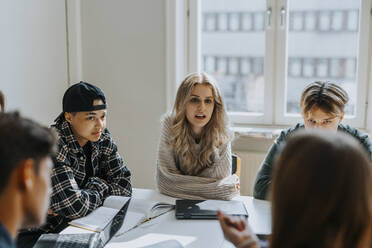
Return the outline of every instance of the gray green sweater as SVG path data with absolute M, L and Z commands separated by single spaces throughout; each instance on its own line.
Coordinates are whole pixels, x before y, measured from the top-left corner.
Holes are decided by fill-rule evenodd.
M 304 128 L 304 124 L 297 124 L 292 127 L 282 131 L 279 137 L 275 141 L 271 147 L 264 160 L 260 167 L 255 180 L 254 187 L 254 197 L 258 199 L 268 199 L 268 190 L 271 183 L 274 163 L 274 159 L 279 152 L 279 148 L 284 144 L 289 136 L 295 132 Z M 340 124 L 338 127 L 338 131 L 342 131 L 351 135 L 357 139 L 365 149 L 370 159 L 372 158 L 372 145 L 368 135 L 363 133 L 358 130 L 347 125 Z

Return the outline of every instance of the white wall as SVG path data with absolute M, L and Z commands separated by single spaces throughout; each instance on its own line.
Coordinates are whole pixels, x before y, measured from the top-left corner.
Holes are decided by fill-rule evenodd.
M 112 0 L 108 1 L 92 0 L 81 0 L 81 15 L 82 79 L 96 84 L 103 89 L 108 100 L 108 127 L 117 143 L 121 154 L 132 172 L 133 187 L 155 188 L 155 179 L 156 153 L 158 144 L 160 117 L 166 110 L 165 57 L 165 0 Z
M 156 184 L 154 178 L 159 129 L 159 117 L 166 111 L 165 56 L 165 0 L 147 0 L 113 0 L 109 1 L 87 0 L 56 0 L 52 1 L 46 0 L 1 0 L 0 5 L 0 89 L 5 93 L 7 110 L 18 109 L 24 114 L 49 126 L 61 110 L 62 97 L 71 79 L 73 84 L 77 79 L 95 83 L 103 89 L 108 99 L 108 126 L 119 147 L 120 152 L 133 174 L 133 186 L 138 187 L 153 188 Z M 68 33 L 65 27 L 68 22 Z
M 49 126 L 62 109 L 61 104 L 63 93 L 67 86 L 66 24 L 65 13 L 65 0 L 35 0 L 31 1 L 25 0 L 8 0 L 0 2 L 0 88 L 6 96 L 6 104 L 7 110 L 12 110 L 16 109 L 20 110 L 23 114 L 41 122 Z
M 66 8 L 64 0 L 33 0 L 32 4 L 27 0 L 7 0 L 0 2 L 0 90 L 5 92 L 7 99 L 7 110 L 18 109 L 24 114 L 49 125 L 61 110 L 62 95 L 68 86 L 69 77 L 73 82 L 83 80 L 97 84 L 103 89 L 108 99 L 108 126 L 133 176 L 132 181 L 134 187 L 155 188 L 156 153 L 158 144 L 160 117 L 166 110 L 166 45 L 165 0 L 112 0 L 108 1 L 90 0 L 67 0 L 69 50 L 66 44 Z M 257 142 L 253 145 L 236 143 L 233 150 L 243 157 L 242 180 L 242 193 L 250 194 L 256 168 L 253 164 L 259 164 L 261 157 L 251 164 L 243 152 L 245 147 L 257 147 Z M 67 70 L 67 59 L 71 68 Z M 271 141 L 264 146 L 266 150 Z
M 6 95 L 7 110 L 19 109 L 22 113 L 47 125 L 51 124 L 62 108 L 61 103 L 63 94 L 67 87 L 70 79 L 72 83 L 83 80 L 97 84 L 104 90 L 108 100 L 108 126 L 119 147 L 120 152 L 132 172 L 133 187 L 155 188 L 155 180 L 156 154 L 158 142 L 160 117 L 166 110 L 166 45 L 165 0 L 112 0 L 108 1 L 90 0 L 57 0 L 53 1 L 43 0 L 5 0 L 0 2 L 0 88 Z M 249 194 L 251 190 L 251 181 L 242 182 L 242 192 Z M 249 173 L 254 167 L 243 162 L 242 176 Z M 68 35 L 65 27 L 68 22 Z M 67 37 L 69 42 L 67 47 Z

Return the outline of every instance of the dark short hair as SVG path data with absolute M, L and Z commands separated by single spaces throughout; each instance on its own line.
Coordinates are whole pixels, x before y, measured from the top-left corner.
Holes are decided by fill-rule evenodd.
M 35 159 L 35 169 L 38 170 L 39 161 L 45 157 L 53 155 L 55 151 L 56 137 L 53 131 L 46 127 L 44 127 L 32 120 L 21 117 L 18 112 L 10 112 L 6 113 L 0 113 L 0 193 L 5 189 L 11 174 L 23 160 L 30 159 Z
M 329 82 L 316 81 L 308 85 L 303 91 L 301 97 L 300 104 L 304 117 L 311 110 L 315 107 L 320 109 L 324 111 L 324 112 L 333 116 L 337 116 L 341 114 L 344 110 L 344 106 L 349 100 L 347 92 L 341 87 L 336 84 Z
M 370 247 L 369 240 L 372 227 L 372 203 L 371 172 L 369 166 L 369 160 L 358 141 L 349 135 L 338 132 L 318 131 L 300 132 L 291 137 L 276 161 L 274 171 L 272 187 L 272 217 L 273 227 L 271 239 L 271 247 L 345 247 Z

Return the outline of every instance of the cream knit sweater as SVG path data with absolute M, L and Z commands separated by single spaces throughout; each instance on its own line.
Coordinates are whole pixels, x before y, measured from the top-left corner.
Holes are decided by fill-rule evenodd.
M 231 144 L 229 143 L 216 150 L 214 165 L 205 169 L 197 176 L 184 175 L 181 170 L 187 165 L 182 163 L 181 159 L 177 158 L 174 151 L 170 150 L 170 133 L 171 117 L 168 115 L 163 118 L 162 123 L 160 141 L 158 151 L 156 179 L 159 191 L 164 194 L 169 195 L 173 197 L 187 199 L 221 199 L 228 200 L 240 193 L 236 189 L 236 185 L 239 181 L 238 177 L 235 174 L 231 176 Z M 195 143 L 192 148 L 196 151 L 200 151 L 200 145 Z M 180 165 L 177 167 L 176 163 Z

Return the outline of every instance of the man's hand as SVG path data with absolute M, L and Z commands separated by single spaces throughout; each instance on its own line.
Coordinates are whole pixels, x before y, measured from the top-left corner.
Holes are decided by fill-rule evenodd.
M 220 211 L 217 211 L 219 221 L 224 234 L 225 238 L 236 246 L 242 245 L 244 242 L 244 248 L 257 248 L 259 247 L 257 238 L 249 227 L 245 220 L 239 219 L 233 219 L 224 214 Z

